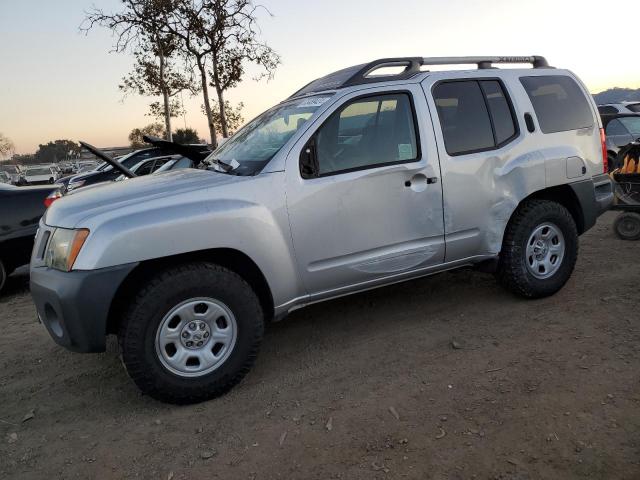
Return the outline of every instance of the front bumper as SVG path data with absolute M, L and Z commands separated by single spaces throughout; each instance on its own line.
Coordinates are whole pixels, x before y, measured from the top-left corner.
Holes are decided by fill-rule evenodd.
M 138 264 L 130 264 L 96 270 L 64 272 L 42 266 L 32 266 L 30 281 L 31 293 L 40 319 L 55 342 L 73 352 L 103 352 L 106 347 L 106 335 L 108 315 L 114 296 L 125 278 Z

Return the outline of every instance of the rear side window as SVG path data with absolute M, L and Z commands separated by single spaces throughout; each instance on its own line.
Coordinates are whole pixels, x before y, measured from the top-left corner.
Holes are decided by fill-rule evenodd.
M 503 88 L 497 80 L 444 81 L 434 88 L 433 93 L 442 129 L 446 150 L 449 155 L 458 155 L 498 148 L 516 136 L 518 131 L 510 104 Z
M 574 130 L 593 126 L 594 122 L 592 113 L 585 95 L 576 82 L 569 76 L 552 76 L 521 77 L 521 81 L 532 103 L 543 133 L 551 133 Z

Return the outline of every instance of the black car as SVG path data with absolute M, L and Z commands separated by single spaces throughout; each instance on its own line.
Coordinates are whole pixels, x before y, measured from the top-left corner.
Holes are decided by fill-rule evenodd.
M 4 286 L 7 277 L 13 270 L 22 265 L 29 263 L 34 239 L 40 219 L 51 202 L 57 198 L 58 187 L 53 185 L 41 186 L 19 187 L 0 183 L 0 204 L 2 208 L 0 212 L 0 292 Z
M 640 114 L 628 113 L 630 114 L 619 114 L 601 115 L 601 117 L 606 136 L 606 141 L 610 171 L 620 165 L 616 165 L 616 158 L 620 149 L 640 139 Z

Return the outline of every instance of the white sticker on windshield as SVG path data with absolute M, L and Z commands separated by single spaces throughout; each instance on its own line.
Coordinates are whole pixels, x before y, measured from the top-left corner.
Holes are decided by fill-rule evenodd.
M 301 100 L 296 106 L 296 107 L 300 108 L 309 107 L 318 107 L 320 106 L 330 99 L 332 97 L 312 97 Z
M 414 158 L 412 145 L 410 144 L 399 144 L 398 147 L 398 160 L 409 160 Z

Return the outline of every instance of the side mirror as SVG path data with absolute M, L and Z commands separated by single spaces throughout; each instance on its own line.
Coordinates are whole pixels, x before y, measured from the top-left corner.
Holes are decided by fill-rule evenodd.
M 317 157 L 316 152 L 315 138 L 312 138 L 305 146 L 302 150 L 299 160 L 299 167 L 302 178 L 307 179 L 317 177 L 318 173 Z

